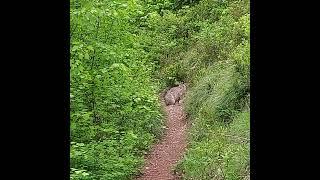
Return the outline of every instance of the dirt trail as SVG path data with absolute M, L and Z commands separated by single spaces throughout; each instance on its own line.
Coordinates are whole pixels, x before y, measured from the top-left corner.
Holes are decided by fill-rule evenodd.
M 153 147 L 150 153 L 146 158 L 146 163 L 141 176 L 136 178 L 136 180 L 176 180 L 180 179 L 178 175 L 173 172 L 174 165 L 181 159 L 184 151 L 186 147 L 186 127 L 187 129 L 186 117 L 182 107 L 183 103 L 183 99 L 173 105 L 166 106 L 164 100 L 162 100 L 162 105 L 164 106 L 167 116 L 166 121 L 166 129 L 165 133 L 160 142 Z

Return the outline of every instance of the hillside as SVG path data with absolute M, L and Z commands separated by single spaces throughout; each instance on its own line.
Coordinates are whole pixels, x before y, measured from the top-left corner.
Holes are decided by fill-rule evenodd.
M 187 147 L 184 155 L 177 165 L 175 171 L 182 174 L 182 179 L 249 179 L 250 167 L 250 100 L 250 13 L 248 0 L 205 0 L 195 1 L 173 0 L 127 0 L 106 1 L 102 0 L 70 0 L 70 35 L 71 39 L 70 56 L 71 67 L 70 72 L 71 132 L 70 173 L 71 179 L 101 179 L 105 180 L 124 179 L 133 179 L 144 166 L 144 157 L 165 133 L 166 113 L 161 105 L 159 95 L 163 90 L 184 82 L 188 84 L 188 89 L 185 95 L 184 108 L 190 127 L 187 131 Z

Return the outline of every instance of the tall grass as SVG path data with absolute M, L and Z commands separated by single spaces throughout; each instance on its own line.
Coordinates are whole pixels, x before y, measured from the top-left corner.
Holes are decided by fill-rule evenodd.
M 192 179 L 196 180 L 201 179 L 245 179 L 249 177 L 250 167 L 249 160 L 250 138 L 249 134 L 250 130 L 250 104 L 249 100 L 250 96 L 250 23 L 249 1 L 233 0 L 225 1 L 203 0 L 191 7 L 186 7 L 181 9 L 175 17 L 179 18 L 182 31 L 186 31 L 189 37 L 184 39 L 183 46 L 168 48 L 173 51 L 169 55 L 161 59 L 161 69 L 158 75 L 164 79 L 174 79 L 174 81 L 185 81 L 189 83 L 190 87 L 186 95 L 186 110 L 189 115 L 189 120 L 192 125 L 188 137 L 188 149 L 184 157 L 177 166 L 177 170 L 183 172 L 185 179 Z M 167 81 L 167 84 L 172 84 L 172 81 Z

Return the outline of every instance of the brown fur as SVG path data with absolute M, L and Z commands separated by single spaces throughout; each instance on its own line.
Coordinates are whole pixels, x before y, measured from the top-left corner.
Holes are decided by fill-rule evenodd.
M 165 98 L 165 101 L 166 105 L 172 105 L 174 104 L 181 99 L 182 95 L 183 96 L 186 89 L 186 88 L 185 84 L 179 84 L 181 85 L 172 88 L 168 90 L 166 94 L 164 100 Z

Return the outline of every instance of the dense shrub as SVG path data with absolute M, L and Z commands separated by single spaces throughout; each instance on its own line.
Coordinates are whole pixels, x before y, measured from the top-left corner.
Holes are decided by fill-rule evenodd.
M 70 86 L 71 114 L 71 179 L 129 179 L 136 173 L 143 162 L 143 154 L 162 132 L 162 116 L 158 96 L 159 86 L 151 77 L 156 66 L 150 58 L 151 54 L 138 42 L 146 38 L 139 28 L 143 16 L 147 9 L 136 1 L 104 1 L 98 0 L 92 1 L 83 0 L 79 1 L 71 1 L 71 82 Z

